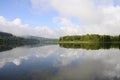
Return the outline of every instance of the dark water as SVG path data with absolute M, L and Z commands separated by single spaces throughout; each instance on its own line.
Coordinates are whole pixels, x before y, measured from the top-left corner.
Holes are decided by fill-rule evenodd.
M 119 47 L 115 48 L 111 47 L 106 49 L 102 48 L 92 49 L 93 45 L 91 45 L 91 49 L 87 47 L 88 48 L 80 48 L 82 47 L 76 49 L 74 46 L 74 48 L 69 45 L 70 47 L 65 48 L 64 45 L 61 45 L 61 47 L 58 45 L 50 45 L 48 46 L 43 46 L 29 47 L 27 46 L 15 48 L 5 51 L 0 52 L 0 80 L 120 80 L 120 52 Z

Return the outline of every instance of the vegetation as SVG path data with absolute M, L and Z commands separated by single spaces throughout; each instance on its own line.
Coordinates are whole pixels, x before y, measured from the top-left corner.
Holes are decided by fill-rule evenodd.
M 75 43 L 69 43 L 65 44 L 63 43 L 59 43 L 60 47 L 66 48 L 70 48 L 81 49 L 94 50 L 102 49 L 106 49 L 115 48 L 120 49 L 120 43 L 79 43 L 81 44 Z
M 80 35 L 68 36 L 60 37 L 59 41 L 57 42 L 60 43 L 99 43 L 97 42 L 102 43 L 104 42 L 105 43 L 119 43 L 120 41 L 120 35 L 116 36 L 105 35 L 91 34 L 92 35 L 88 34 L 86 35 Z
M 40 37 L 32 36 L 21 37 L 15 36 L 9 33 L 1 32 L 0 33 L 0 51 L 10 50 L 11 49 L 15 47 L 20 46 L 26 45 L 33 46 L 33 44 L 37 46 L 41 45 L 52 44 L 53 41 L 57 39 L 52 39 Z
M 18 37 L 13 35 L 9 33 L 0 32 L 0 51 L 10 50 L 11 49 L 18 46 L 27 45 L 36 44 L 40 42 L 39 40 L 35 39 L 28 38 Z
M 7 37 L 14 36 L 12 34 L 8 33 L 0 32 L 0 37 Z
M 9 44 L 15 45 L 13 44 L 18 45 L 31 44 L 39 43 L 39 40 L 35 39 L 29 39 L 20 37 L 14 36 L 12 34 L 0 32 L 0 45 L 11 45 Z
M 116 36 L 105 35 L 91 34 L 92 35 L 88 34 L 86 35 L 77 35 L 69 36 L 59 37 L 61 38 L 57 41 L 55 42 L 58 43 L 59 43 L 60 47 L 69 48 L 75 48 L 90 49 L 95 49 L 93 50 L 100 49 L 104 49 L 115 48 L 119 48 L 120 50 L 120 35 Z

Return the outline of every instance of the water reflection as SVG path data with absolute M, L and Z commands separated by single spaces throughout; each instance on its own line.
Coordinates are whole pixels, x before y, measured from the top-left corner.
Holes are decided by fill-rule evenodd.
M 52 43 L 40 43 L 38 44 L 0 44 L 0 52 L 10 50 L 14 48 L 23 46 L 32 47 L 39 47 L 49 45 L 55 45 Z
M 60 43 L 60 45 L 59 43 L 60 47 L 68 48 L 72 48 L 77 49 L 78 48 L 90 50 L 89 49 L 93 50 L 104 49 L 106 49 L 115 48 L 120 49 L 120 43 L 82 43 L 78 44 L 72 43 Z
M 120 62 L 119 64 L 120 58 L 120 50 L 118 49 L 103 49 L 95 50 L 77 49 L 72 49 L 60 48 L 59 45 L 49 45 L 51 46 L 33 47 L 21 47 L 15 48 L 11 50 L 3 52 L 0 52 L 0 80 L 120 80 Z
M 7 46 L 1 45 L 0 46 L 0 52 L 10 50 L 14 48 L 9 46 L 5 45 Z

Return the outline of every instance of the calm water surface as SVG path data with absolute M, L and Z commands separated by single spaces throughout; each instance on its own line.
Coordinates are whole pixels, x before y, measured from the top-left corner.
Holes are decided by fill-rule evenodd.
M 26 46 L 22 47 L 18 47 L 7 51 L 4 51 L 0 52 L 0 80 L 120 80 L 120 50 L 118 49 L 113 48 L 109 49 L 88 50 L 86 49 L 81 49 L 63 48 L 58 46 L 60 45 L 50 45 L 48 46 L 44 46 L 30 47 Z

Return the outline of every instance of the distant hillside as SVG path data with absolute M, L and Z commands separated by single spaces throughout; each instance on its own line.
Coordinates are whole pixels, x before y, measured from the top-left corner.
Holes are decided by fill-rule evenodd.
M 7 37 L 14 36 L 12 34 L 3 32 L 0 32 L 0 37 Z
M 28 36 L 24 38 L 30 39 L 34 39 L 38 40 L 43 43 L 49 43 L 49 42 L 57 40 L 57 39 L 46 38 L 42 37 L 32 36 Z
M 37 44 L 44 43 L 48 43 L 54 40 L 55 40 L 57 39 L 52 39 L 40 37 L 32 36 L 21 37 L 15 36 L 9 33 L 1 32 L 0 33 L 0 44 L 18 44 L 22 45 L 27 44 Z
M 44 40 L 57 40 L 55 39 L 47 38 L 35 36 L 27 36 L 23 38 L 33 39 Z
M 40 46 L 45 45 L 52 44 L 53 40 L 54 40 L 56 39 L 52 39 L 40 37 L 33 36 L 21 37 L 15 36 L 9 33 L 1 32 L 0 33 L 0 51 L 3 51 L 11 49 L 15 47 L 26 45 L 33 46 L 33 45 Z

